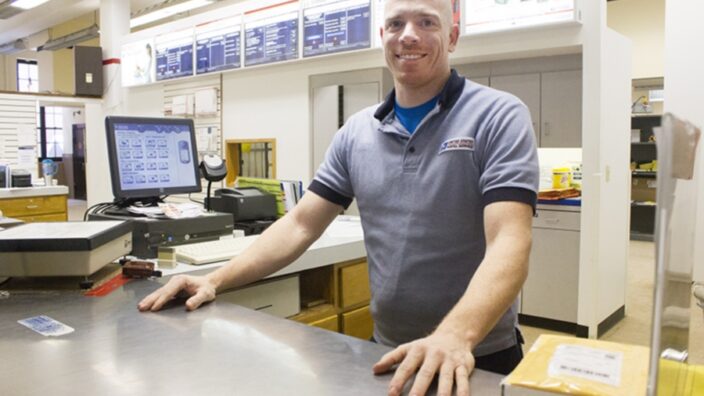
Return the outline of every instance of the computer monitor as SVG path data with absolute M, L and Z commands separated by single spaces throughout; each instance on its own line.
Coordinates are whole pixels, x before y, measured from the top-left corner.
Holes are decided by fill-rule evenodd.
M 183 193 L 200 192 L 201 188 L 194 125 L 191 119 L 154 118 L 114 116 L 107 116 L 106 122 L 107 143 L 113 194 L 117 203 L 138 201 L 157 200 L 161 196 Z

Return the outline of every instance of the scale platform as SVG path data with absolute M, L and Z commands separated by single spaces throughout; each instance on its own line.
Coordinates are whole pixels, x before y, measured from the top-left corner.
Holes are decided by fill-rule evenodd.
M 82 276 L 90 275 L 116 259 L 130 253 L 132 249 L 132 224 L 124 221 L 90 221 L 86 222 L 69 222 L 29 223 L 14 227 L 0 232 L 0 276 L 19 277 Z

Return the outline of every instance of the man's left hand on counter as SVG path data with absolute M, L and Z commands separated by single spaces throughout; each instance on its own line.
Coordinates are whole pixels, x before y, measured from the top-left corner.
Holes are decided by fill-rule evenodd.
M 436 374 L 439 376 L 437 395 L 452 395 L 453 384 L 456 384 L 457 396 L 469 395 L 469 375 L 473 371 L 475 364 L 471 346 L 466 340 L 456 334 L 438 331 L 426 337 L 400 346 L 385 355 L 372 367 L 375 374 L 380 374 L 390 371 L 394 365 L 398 365 L 388 388 L 388 394 L 396 396 L 401 394 L 406 383 L 415 375 L 415 380 L 410 391 L 409 395 L 422 395 L 426 393 Z

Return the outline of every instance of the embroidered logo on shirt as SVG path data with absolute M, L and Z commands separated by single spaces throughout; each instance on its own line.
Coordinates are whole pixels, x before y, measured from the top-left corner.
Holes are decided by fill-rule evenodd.
M 440 145 L 440 149 L 438 154 L 442 154 L 443 152 L 459 150 L 474 151 L 475 142 L 473 138 L 454 138 L 448 140 L 444 142 Z

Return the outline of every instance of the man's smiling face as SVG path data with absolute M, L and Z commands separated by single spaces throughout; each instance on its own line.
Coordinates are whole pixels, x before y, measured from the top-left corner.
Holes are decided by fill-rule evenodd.
M 424 86 L 439 79 L 445 79 L 449 72 L 449 53 L 454 51 L 457 41 L 457 30 L 453 28 L 451 5 L 450 0 L 426 0 L 422 1 L 404 0 L 388 0 L 386 4 L 384 25 L 381 32 L 383 41 L 386 62 L 394 77 L 395 82 L 406 87 Z

